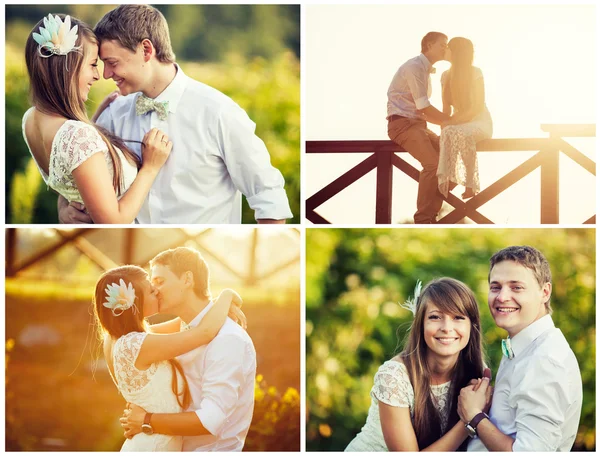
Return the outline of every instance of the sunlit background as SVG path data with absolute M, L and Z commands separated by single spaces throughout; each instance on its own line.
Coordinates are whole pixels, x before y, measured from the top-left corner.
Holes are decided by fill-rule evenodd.
M 286 181 L 285 187 L 296 224 L 299 220 L 300 173 L 300 5 L 155 5 L 165 16 L 168 23 L 173 47 L 178 62 L 187 75 L 213 87 L 229 96 L 244 109 L 256 124 L 256 133 L 265 143 L 269 151 L 272 164 L 280 170 Z M 80 4 L 76 5 L 6 5 L 5 77 L 6 107 L 5 115 L 6 161 L 5 171 L 6 219 L 9 223 L 57 223 L 56 195 L 46 188 L 25 144 L 22 134 L 22 116 L 30 106 L 28 98 L 29 83 L 24 56 L 25 42 L 33 27 L 41 18 L 51 13 L 69 14 L 93 26 L 116 5 Z M 114 81 L 101 79 L 92 87 L 87 105 L 90 118 L 104 97 L 116 88 Z M 242 217 L 244 223 L 255 223 L 254 213 L 244 198 Z M 103 63 L 99 62 L 99 73 L 103 73 Z
M 419 54 L 421 38 L 429 31 L 444 32 L 448 37 L 463 36 L 473 41 L 475 48 L 475 65 L 482 69 L 485 78 L 486 102 L 494 122 L 494 138 L 528 138 L 549 137 L 540 128 L 541 124 L 593 124 L 596 120 L 596 11 L 594 5 L 367 5 L 307 5 L 306 10 L 306 89 L 305 128 L 307 140 L 387 140 L 387 89 L 398 67 L 407 60 Z M 539 169 L 481 207 L 481 213 L 498 223 L 538 224 L 540 209 Z M 560 223 L 582 223 L 595 213 L 595 177 L 565 156 L 560 157 Z M 317 208 L 317 212 L 333 223 L 373 223 L 375 219 L 375 170 Z M 367 157 L 363 154 L 307 154 L 305 158 L 306 185 L 305 194 L 307 198 Z M 485 188 L 531 156 L 534 152 L 479 152 L 481 188 Z M 417 184 L 398 170 L 394 170 L 392 223 L 411 223 L 416 207 Z M 446 62 L 438 62 L 432 78 L 432 105 L 442 109 L 440 76 L 450 65 Z M 568 142 L 595 160 L 595 138 L 568 138 Z M 420 164 L 405 152 L 400 156 L 421 170 Z M 453 192 L 460 196 L 462 186 Z M 430 125 L 439 134 L 439 127 Z
M 123 264 L 136 264 L 147 269 L 149 262 L 158 252 L 181 245 L 197 248 L 207 261 L 211 272 L 211 291 L 215 296 L 224 288 L 234 288 L 244 299 L 243 309 L 248 319 L 248 330 L 257 351 L 257 374 L 254 417 L 244 449 L 248 451 L 300 451 L 300 416 L 299 399 L 300 377 L 300 232 L 290 228 L 262 229 L 240 227 L 212 229 L 54 229 L 48 228 L 6 229 L 6 450 L 115 451 L 124 443 L 119 421 L 125 402 L 110 378 L 93 322 L 91 301 L 97 279 L 104 270 Z
M 507 333 L 494 325 L 487 306 L 489 259 L 498 250 L 511 245 L 530 245 L 539 249 L 549 261 L 553 279 L 551 304 L 553 309 L 552 319 L 568 341 L 579 363 L 583 385 L 582 416 L 573 450 L 592 451 L 596 449 L 596 305 L 596 254 L 595 229 L 468 229 L 452 228 L 416 229 L 306 229 L 306 352 L 307 451 L 342 451 L 365 424 L 371 400 L 370 393 L 377 368 L 400 350 L 413 316 L 399 305 L 413 296 L 416 280 L 422 280 L 424 284 L 436 277 L 448 276 L 462 281 L 474 291 L 480 310 L 484 346 L 494 378 L 501 360 L 501 340 Z

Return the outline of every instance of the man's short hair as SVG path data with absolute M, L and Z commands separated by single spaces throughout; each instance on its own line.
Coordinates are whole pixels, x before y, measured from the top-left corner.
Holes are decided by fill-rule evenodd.
M 513 261 L 531 270 L 541 288 L 547 283 L 552 283 L 552 277 L 550 267 L 548 261 L 540 251 L 530 246 L 510 246 L 499 251 L 492 256 L 490 260 L 490 274 L 494 266 L 499 263 L 505 261 Z M 551 313 L 550 298 L 545 304 L 548 312 Z M 490 275 L 488 275 L 488 283 L 490 279 Z
M 207 264 L 200 252 L 195 249 L 184 247 L 180 247 L 164 251 L 155 256 L 150 262 L 150 266 L 160 265 L 167 266 L 177 277 L 181 277 L 185 272 L 190 271 L 194 278 L 194 292 L 198 297 L 211 299 L 210 286 L 210 272 Z
M 435 44 L 438 40 L 438 39 L 443 38 L 448 39 L 447 35 L 444 34 L 440 32 L 433 32 L 435 31 L 427 33 L 422 39 L 421 44 L 421 53 L 425 53 L 431 45 Z
M 107 40 L 117 41 L 121 46 L 135 53 L 139 44 L 145 39 L 150 39 L 156 51 L 156 58 L 163 63 L 175 63 L 175 55 L 172 49 L 167 21 L 159 10 L 149 5 L 127 4 L 120 6 L 104 15 L 96 25 L 94 31 L 100 41 Z

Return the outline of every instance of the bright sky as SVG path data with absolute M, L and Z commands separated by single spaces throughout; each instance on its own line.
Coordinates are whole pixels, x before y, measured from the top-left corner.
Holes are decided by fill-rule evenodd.
M 386 107 L 388 86 L 398 67 L 407 60 L 419 54 L 421 37 L 430 31 L 441 31 L 450 37 L 463 36 L 473 41 L 475 48 L 475 65 L 483 70 L 486 89 L 486 102 L 494 121 L 494 138 L 529 137 L 546 137 L 539 124 L 548 123 L 595 123 L 596 77 L 595 59 L 596 53 L 595 6 L 529 5 L 525 6 L 497 5 L 438 6 L 434 5 L 308 5 L 306 9 L 305 124 L 306 140 L 387 139 Z M 482 207 L 479 211 L 497 223 L 539 224 L 540 190 L 539 169 Z M 595 177 L 563 155 L 560 162 L 560 223 L 581 223 L 595 213 Z M 334 223 L 374 223 L 375 201 L 375 172 L 374 170 L 317 209 L 318 213 Z M 364 154 L 306 154 L 304 164 L 307 198 L 365 158 Z M 481 189 L 486 187 L 530 157 L 532 153 L 486 152 L 479 154 Z M 417 184 L 395 168 L 392 221 L 397 223 L 411 219 L 416 209 Z M 450 66 L 447 62 L 437 62 L 437 74 L 432 75 L 432 104 L 441 109 L 440 74 Z M 595 160 L 595 138 L 572 138 L 569 142 Z M 400 155 L 419 169 L 420 165 L 407 154 Z M 455 192 L 459 197 L 464 188 L 460 187 Z M 439 134 L 439 127 L 429 126 Z

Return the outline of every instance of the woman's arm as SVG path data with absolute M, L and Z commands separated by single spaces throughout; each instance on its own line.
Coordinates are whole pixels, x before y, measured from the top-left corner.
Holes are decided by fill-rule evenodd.
M 221 294 L 213 306 L 204 317 L 199 325 L 188 330 L 173 334 L 148 334 L 144 340 L 139 352 L 135 365 L 136 368 L 143 370 L 149 367 L 152 363 L 164 360 L 167 360 L 188 352 L 197 347 L 208 344 L 215 337 L 226 320 L 229 309 L 232 303 L 241 299 L 235 291 L 226 288 Z
M 169 334 L 176 333 L 180 331 L 182 322 L 181 318 L 177 317 L 171 320 L 160 323 L 154 324 L 149 326 L 149 332 L 153 334 Z
M 389 451 L 454 451 L 461 445 L 468 435 L 464 426 L 460 421 L 451 429 L 439 439 L 431 445 L 424 449 L 420 450 L 410 416 L 410 412 L 408 407 L 395 407 L 379 402 L 379 410 L 382 429 L 385 441 Z
M 131 223 L 137 215 L 161 167 L 164 163 L 172 148 L 172 142 L 165 143 L 161 140 L 163 134 L 157 134 L 158 130 L 152 129 L 146 136 L 144 140 L 145 147 L 144 162 L 134 181 L 122 198 L 118 199 L 114 190 L 111 177 L 103 153 L 96 153 L 79 165 L 73 172 L 73 176 L 86 208 L 95 223 Z M 148 154 L 151 159 L 146 160 Z

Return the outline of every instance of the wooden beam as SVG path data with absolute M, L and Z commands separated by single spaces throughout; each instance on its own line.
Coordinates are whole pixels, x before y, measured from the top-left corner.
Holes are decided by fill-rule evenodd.
M 68 234 L 58 229 L 53 230 L 62 238 L 58 242 L 51 246 L 38 252 L 18 266 L 15 266 L 12 271 L 13 276 L 25 269 L 42 260 L 55 252 L 73 240 L 76 239 L 86 233 L 90 233 L 98 228 L 83 228 L 72 231 Z
M 376 196 L 376 211 L 375 224 L 391 224 L 392 208 L 393 171 L 392 160 L 393 152 L 385 151 L 376 151 L 375 154 L 377 158 Z
M 283 263 L 274 267 L 270 270 L 264 273 L 257 277 L 257 281 L 261 281 L 268 278 L 273 275 L 293 265 L 298 263 L 300 260 L 300 256 L 298 255 Z
M 313 210 L 307 208 L 306 211 L 305 217 L 310 221 L 315 224 L 330 224 L 330 222 L 326 219 L 317 213 Z
M 306 200 L 306 207 L 307 211 L 316 209 L 319 206 L 356 181 L 375 168 L 377 164 L 377 158 L 373 153 L 372 155 L 339 177 Z
M 251 240 L 250 251 L 248 269 L 248 274 L 246 278 L 246 285 L 254 285 L 256 282 L 256 253 L 259 241 L 258 235 L 258 229 L 254 228 L 252 231 L 252 238 Z
M 18 231 L 14 228 L 7 228 L 5 234 L 6 256 L 6 264 L 5 269 L 7 277 L 13 277 L 15 273 L 14 273 L 16 249 Z
M 596 176 L 596 163 L 580 151 L 564 140 L 558 140 L 558 148 L 566 155 L 582 167 L 595 176 Z
M 376 151 L 395 152 L 406 152 L 403 148 L 390 140 L 359 140 L 345 141 L 333 140 L 331 141 L 306 141 L 306 153 L 367 153 Z M 550 138 L 498 138 L 481 141 L 477 143 L 477 151 L 484 152 L 494 152 L 498 151 L 507 152 L 536 151 L 546 147 Z
M 543 150 L 543 161 L 541 166 L 540 197 L 541 195 L 540 218 L 542 224 L 559 224 L 559 165 L 560 151 L 556 149 Z
M 584 224 L 590 224 L 595 225 L 596 223 L 596 214 L 585 221 Z
M 89 241 L 83 237 L 79 237 L 72 240 L 73 245 L 83 254 L 87 257 L 104 271 L 119 266 L 119 264 L 111 259 Z
M 445 223 L 456 223 L 466 216 L 470 218 L 476 212 L 475 210 L 527 175 L 534 171 L 537 167 L 541 166 L 542 160 L 542 154 L 538 153 L 533 156 L 501 178 L 472 198 L 466 203 L 464 208 L 458 209 L 448 214 L 436 223 L 440 224 Z
M 549 133 L 553 136 L 562 137 L 596 137 L 596 124 L 542 124 L 541 129 L 545 132 Z
M 125 264 L 133 264 L 134 249 L 136 237 L 136 233 L 139 229 L 129 228 L 125 228 L 125 237 L 123 249 L 125 254 L 123 256 Z

